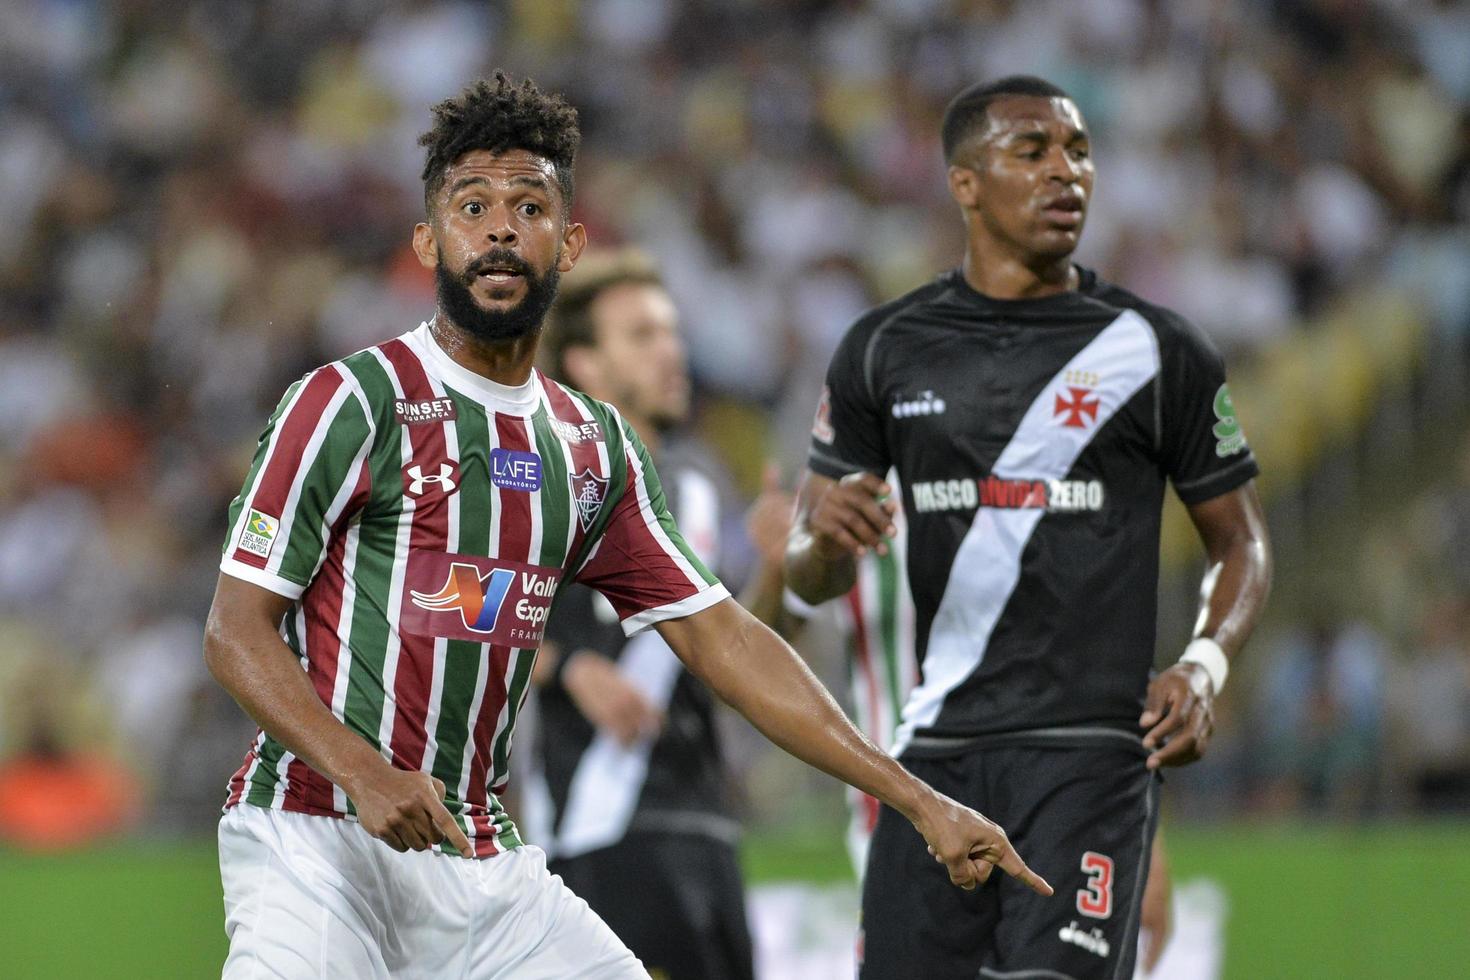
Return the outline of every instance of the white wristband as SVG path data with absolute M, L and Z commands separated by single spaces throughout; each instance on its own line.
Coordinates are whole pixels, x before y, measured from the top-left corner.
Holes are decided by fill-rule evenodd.
M 1193 640 L 1186 648 L 1179 662 L 1196 664 L 1201 667 L 1211 683 L 1214 695 L 1219 696 L 1229 672 L 1229 661 L 1219 644 L 1212 639 L 1201 637 Z

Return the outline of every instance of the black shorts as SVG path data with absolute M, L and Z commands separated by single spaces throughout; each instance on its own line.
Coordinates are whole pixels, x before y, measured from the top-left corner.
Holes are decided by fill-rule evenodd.
M 636 832 L 629 832 L 618 844 L 579 856 L 549 862 L 549 871 L 560 876 L 573 892 L 584 899 L 641 961 L 655 980 L 748 980 L 754 976 L 752 946 L 745 913 L 745 898 L 737 851 L 728 843 L 698 834 Z
M 1000 823 L 1027 864 L 1054 886 L 1054 897 L 1043 898 L 997 869 L 985 885 L 968 892 L 951 885 L 945 868 L 928 855 L 923 837 L 896 811 L 883 807 L 871 845 L 862 896 L 861 977 L 871 980 L 974 978 L 1132 978 L 1136 953 L 1139 911 L 1157 819 L 1159 777 L 1145 769 L 1141 746 L 1105 739 L 1095 747 L 1009 746 L 966 749 L 959 755 L 932 757 L 910 750 L 901 761 L 915 776 Z

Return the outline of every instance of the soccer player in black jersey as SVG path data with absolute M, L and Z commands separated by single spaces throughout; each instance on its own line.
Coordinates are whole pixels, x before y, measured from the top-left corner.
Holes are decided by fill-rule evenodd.
M 966 222 L 967 246 L 961 267 L 858 319 L 834 353 L 817 413 L 809 464 L 785 564 L 789 586 L 807 602 L 825 601 L 852 587 L 855 556 L 886 547 L 897 505 L 881 475 L 896 468 L 909 530 L 908 559 L 922 677 L 904 709 L 894 751 L 911 771 L 997 820 L 1057 889 L 1054 898 L 1036 896 L 995 877 L 971 893 L 952 890 L 916 835 L 886 807 L 879 818 L 863 886 L 863 977 L 1128 977 L 1132 971 L 1149 848 L 1157 824 L 1158 769 L 1199 759 L 1211 735 L 1214 698 L 1264 606 L 1272 570 L 1264 519 L 1253 482 L 1258 470 L 1234 413 L 1220 356 L 1195 326 L 1072 263 L 1095 179 L 1086 125 L 1062 89 L 1025 75 L 973 87 L 958 95 L 945 114 L 942 133 L 949 188 Z M 1203 541 L 1209 564 L 1197 633 L 1177 663 L 1150 679 L 1155 643 L 1160 514 L 1166 480 L 1174 485 Z

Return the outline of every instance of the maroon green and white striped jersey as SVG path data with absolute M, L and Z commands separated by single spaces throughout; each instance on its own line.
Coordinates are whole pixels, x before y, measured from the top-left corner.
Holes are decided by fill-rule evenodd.
M 439 346 L 425 326 L 320 368 L 290 387 L 268 424 L 241 493 L 232 505 L 222 571 L 295 600 L 281 630 L 322 700 L 344 724 L 375 746 L 394 766 L 436 775 L 447 787 L 446 803 L 482 857 L 521 843 L 497 796 L 508 780 L 512 735 L 553 598 L 562 583 L 576 579 L 608 597 L 629 635 L 663 620 L 693 614 L 729 595 L 687 546 L 665 507 L 664 494 L 644 447 L 615 409 L 534 373 L 525 385 L 509 389 L 459 366 Z M 354 817 L 353 805 L 343 792 L 262 731 L 230 784 L 228 801 L 327 816 Z

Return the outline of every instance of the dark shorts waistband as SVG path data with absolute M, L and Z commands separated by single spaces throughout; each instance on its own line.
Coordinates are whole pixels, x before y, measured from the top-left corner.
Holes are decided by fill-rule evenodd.
M 989 748 L 1017 746 L 1032 747 L 1116 747 L 1131 750 L 1141 757 L 1147 757 L 1148 751 L 1143 747 L 1141 735 L 1103 726 L 1061 726 L 1006 732 L 959 736 L 933 735 L 914 735 L 902 754 L 923 757 L 941 757 Z

